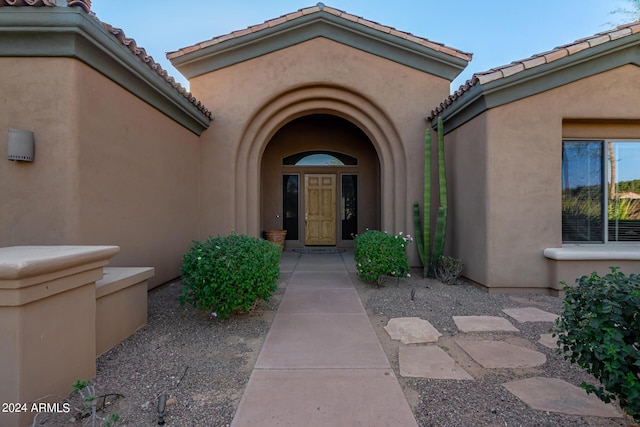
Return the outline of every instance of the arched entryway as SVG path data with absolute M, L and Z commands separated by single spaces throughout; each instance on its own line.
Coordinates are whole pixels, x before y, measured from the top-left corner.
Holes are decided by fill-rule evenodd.
M 409 219 L 407 215 L 407 162 L 406 153 L 398 132 L 385 112 L 369 99 L 347 88 L 326 84 L 312 84 L 294 88 L 275 96 L 263 105 L 257 106 L 242 135 L 235 158 L 234 224 L 236 232 L 259 236 L 270 225 L 263 221 L 262 197 L 263 189 L 262 175 L 263 155 L 275 134 L 287 124 L 300 117 L 321 114 L 339 117 L 356 126 L 367 136 L 377 156 L 379 167 L 379 228 L 392 232 L 406 230 Z
M 263 154 L 261 164 L 261 229 L 287 229 L 287 247 L 311 246 L 351 246 L 355 235 L 369 229 L 380 229 L 380 163 L 375 149 L 367 135 L 358 127 L 346 119 L 331 114 L 310 114 L 292 120 L 281 127 L 270 140 Z

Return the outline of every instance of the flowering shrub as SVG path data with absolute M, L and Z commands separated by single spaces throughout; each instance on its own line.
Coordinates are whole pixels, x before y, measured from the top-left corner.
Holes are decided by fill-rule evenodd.
M 356 237 L 354 243 L 354 252 L 355 260 L 359 276 L 365 280 L 375 280 L 380 284 L 384 276 L 401 277 L 409 277 L 409 268 L 406 251 L 406 246 L 413 240 L 409 234 L 405 236 L 402 232 L 397 235 L 390 235 L 387 233 L 373 230 L 369 230 L 364 233 Z
M 588 393 L 594 393 L 602 400 L 607 403 L 617 397 L 621 405 L 636 421 L 640 421 L 640 274 L 631 274 L 627 276 L 620 272 L 615 267 L 611 267 L 612 272 L 602 277 L 596 273 L 576 279 L 577 286 L 569 287 L 563 282 L 566 296 L 563 302 L 564 310 L 561 317 L 557 319 L 554 334 L 558 339 L 559 352 L 564 354 L 565 358 L 585 369 L 599 380 L 602 385 L 582 384 Z
M 232 234 L 228 236 L 209 237 L 205 242 L 194 241 L 189 251 L 183 255 L 183 262 L 180 272 L 184 286 L 182 294 L 178 299 L 183 305 L 188 302 L 198 309 L 210 312 L 212 318 L 226 318 L 235 311 L 247 312 L 256 304 L 258 299 L 268 300 L 277 287 L 279 271 L 280 250 L 278 246 L 265 240 L 244 235 Z

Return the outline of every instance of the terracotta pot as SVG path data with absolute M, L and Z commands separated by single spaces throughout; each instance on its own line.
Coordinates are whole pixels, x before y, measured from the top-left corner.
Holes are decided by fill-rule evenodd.
M 267 240 L 280 246 L 284 249 L 285 240 L 287 232 L 287 230 L 265 230 L 264 233 L 266 240 Z

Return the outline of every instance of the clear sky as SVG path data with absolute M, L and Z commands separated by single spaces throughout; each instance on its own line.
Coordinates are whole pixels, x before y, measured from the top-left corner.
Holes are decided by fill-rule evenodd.
M 385 0 L 325 0 L 326 5 L 468 52 L 473 53 L 473 60 L 452 85 L 452 90 L 456 89 L 476 72 L 483 71 L 537 54 L 611 28 L 612 22 L 619 23 L 621 17 L 610 14 L 615 10 L 629 5 L 626 0 L 492 0 L 481 1 L 461 0 Z M 141 46 L 177 80 L 188 88 L 187 80 L 166 60 L 166 53 L 277 17 L 318 3 L 312 0 L 238 0 L 232 1 L 202 0 L 92 0 L 92 9 L 101 20 L 122 29 Z

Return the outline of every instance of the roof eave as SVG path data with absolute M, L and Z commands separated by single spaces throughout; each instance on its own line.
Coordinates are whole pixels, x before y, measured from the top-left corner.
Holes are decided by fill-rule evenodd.
M 175 52 L 168 55 L 173 65 L 188 79 L 245 61 L 319 37 L 324 37 L 334 41 L 451 81 L 457 77 L 467 65 L 469 61 L 446 53 L 437 51 L 422 45 L 322 11 L 307 15 L 267 28 L 207 46 L 203 42 L 201 47 L 190 52 Z
M 531 96 L 628 64 L 634 64 L 640 66 L 640 32 L 586 49 L 572 55 L 525 70 L 512 75 L 491 81 L 483 84 L 478 82 L 435 116 L 441 115 L 446 125 L 445 128 L 448 133 L 487 110 Z
M 109 34 L 99 21 L 76 8 L 6 8 L 0 15 L 0 57 L 65 57 L 77 59 L 91 67 L 199 136 L 210 124 L 211 120 L 192 103 Z

